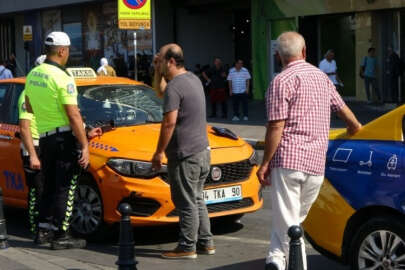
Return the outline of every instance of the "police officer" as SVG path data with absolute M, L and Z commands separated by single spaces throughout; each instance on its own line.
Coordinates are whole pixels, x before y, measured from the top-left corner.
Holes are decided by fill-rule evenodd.
M 28 196 L 28 211 L 30 227 L 30 231 L 35 235 L 34 243 L 41 244 L 49 242 L 49 241 L 52 236 L 52 230 L 46 227 L 41 229 L 41 233 L 39 233 L 38 226 L 39 207 L 41 200 L 43 188 L 43 177 L 40 169 L 39 152 L 39 135 L 36 121 L 34 115 L 30 113 L 26 110 L 25 99 L 25 89 L 20 95 L 18 100 L 19 118 L 19 123 L 21 134 L 22 143 L 21 144 L 21 154 L 25 175 L 26 183 L 29 189 Z M 35 67 L 43 63 L 45 59 L 46 55 L 41 55 L 35 62 Z
M 26 103 L 27 111 L 35 114 L 40 138 L 39 142 L 40 150 L 40 164 L 44 177 L 44 189 L 39 214 L 39 227 L 46 224 L 57 228 L 51 243 L 51 249 L 82 248 L 86 245 L 86 240 L 72 238 L 69 233 L 69 228 L 73 207 L 75 191 L 81 169 L 87 168 L 89 161 L 89 149 L 82 119 L 77 104 L 77 89 L 73 78 L 66 72 L 65 68 L 69 55 L 70 40 L 67 34 L 63 32 L 51 32 L 45 40 L 45 47 L 47 56 L 44 63 L 34 68 L 28 75 L 26 81 Z M 45 218 L 50 216 L 54 218 L 50 225 Z

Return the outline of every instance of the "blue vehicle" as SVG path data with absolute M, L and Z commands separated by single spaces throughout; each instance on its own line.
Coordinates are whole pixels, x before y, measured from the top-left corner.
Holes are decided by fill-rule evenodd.
M 349 264 L 353 270 L 368 269 L 382 270 L 395 269 L 405 269 L 405 144 L 404 140 L 405 128 L 405 104 L 364 126 L 355 136 L 348 136 L 344 130 L 337 130 L 331 131 L 325 171 L 325 180 L 318 198 L 303 225 L 309 240 L 317 250 L 326 255 L 331 256 L 345 264 Z

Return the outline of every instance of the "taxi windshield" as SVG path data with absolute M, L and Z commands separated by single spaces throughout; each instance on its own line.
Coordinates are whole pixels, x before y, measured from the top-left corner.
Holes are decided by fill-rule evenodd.
M 98 126 L 113 123 L 114 126 L 126 126 L 143 124 L 148 123 L 157 123 L 162 121 L 163 113 L 162 100 L 156 96 L 155 91 L 146 86 L 140 85 L 102 85 L 100 86 L 86 86 L 78 87 L 78 101 L 81 113 L 87 125 L 92 126 Z

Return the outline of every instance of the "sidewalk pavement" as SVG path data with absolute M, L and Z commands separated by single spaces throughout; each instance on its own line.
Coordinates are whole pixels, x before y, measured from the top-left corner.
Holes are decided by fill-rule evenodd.
M 0 270 L 67 270 L 65 269 L 74 270 L 112 270 L 117 268 L 112 268 L 100 265 L 92 264 L 87 262 L 83 262 L 65 257 L 49 255 L 44 253 L 36 252 L 32 249 L 19 247 L 18 248 L 10 247 L 6 249 L 0 250 Z
M 265 129 L 266 121 L 266 110 L 264 101 L 249 101 L 249 121 L 232 121 L 232 110 L 229 103 L 228 115 L 228 119 L 216 118 L 208 118 L 209 125 L 228 128 L 257 148 L 263 147 L 266 128 Z M 345 100 L 346 103 L 363 125 L 396 108 L 396 104 L 369 104 L 365 102 L 356 101 L 350 98 Z M 344 128 L 345 126 L 344 122 L 338 118 L 334 113 L 331 117 L 331 129 L 340 128 Z

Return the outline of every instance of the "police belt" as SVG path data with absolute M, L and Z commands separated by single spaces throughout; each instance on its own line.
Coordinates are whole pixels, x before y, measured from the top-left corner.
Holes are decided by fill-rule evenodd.
M 67 132 L 72 130 L 70 126 L 68 125 L 66 126 L 58 127 L 54 129 L 41 134 L 40 133 L 40 138 L 44 138 L 50 136 L 60 133 Z

